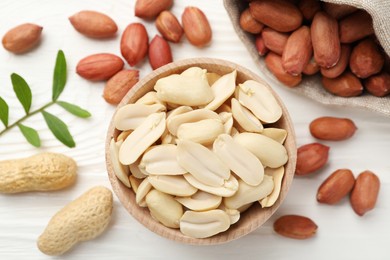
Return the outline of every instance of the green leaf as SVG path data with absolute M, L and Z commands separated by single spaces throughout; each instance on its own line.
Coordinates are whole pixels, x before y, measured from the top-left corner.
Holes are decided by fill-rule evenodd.
M 75 147 L 75 143 L 72 136 L 71 135 L 66 124 L 61 120 L 57 117 L 45 111 L 42 111 L 43 116 L 49 128 L 56 138 L 65 145 L 71 148 Z
M 40 147 L 41 144 L 40 139 L 40 138 L 37 131 L 34 129 L 26 126 L 19 123 L 18 126 L 20 130 L 26 139 L 29 143 L 36 147 Z
M 79 117 L 83 118 L 87 118 L 91 116 L 91 115 L 88 111 L 83 109 L 80 107 L 76 105 L 74 105 L 70 103 L 62 101 L 57 101 L 56 103 L 72 114 Z
M 59 50 L 57 55 L 53 78 L 52 101 L 56 101 L 58 99 L 64 88 L 66 83 L 67 75 L 66 61 L 64 53 L 62 50 Z
M 11 79 L 14 91 L 17 97 L 24 108 L 24 109 L 27 115 L 29 111 L 31 106 L 32 98 L 31 90 L 27 83 L 22 77 L 15 73 L 14 73 L 12 74 L 11 75 Z
M 9 109 L 8 105 L 5 100 L 0 97 L 0 119 L 3 123 L 6 128 L 8 125 Z

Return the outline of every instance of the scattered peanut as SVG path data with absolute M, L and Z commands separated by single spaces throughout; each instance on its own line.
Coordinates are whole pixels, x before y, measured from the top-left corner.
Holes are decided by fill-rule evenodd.
M 329 151 L 330 147 L 319 143 L 311 143 L 302 146 L 298 148 L 296 170 L 295 175 L 306 175 L 316 171 L 323 167 L 327 163 Z
M 369 171 L 365 171 L 360 173 L 357 178 L 353 189 L 351 193 L 350 199 L 351 205 L 356 214 L 362 216 L 366 213 L 371 210 L 375 207 L 379 192 L 380 186 L 380 181 L 378 177 L 373 172 Z
M 279 218 L 275 221 L 273 226 L 275 231 L 279 234 L 290 238 L 299 239 L 306 239 L 314 236 L 317 230 L 318 226 L 309 218 L 303 216 L 295 215 L 284 215 Z
M 28 23 L 22 24 L 15 27 L 11 29 L 3 36 L 2 40 L 2 44 L 5 49 L 13 53 L 18 54 L 26 52 L 32 49 L 38 44 L 40 40 L 43 27 L 35 24 Z

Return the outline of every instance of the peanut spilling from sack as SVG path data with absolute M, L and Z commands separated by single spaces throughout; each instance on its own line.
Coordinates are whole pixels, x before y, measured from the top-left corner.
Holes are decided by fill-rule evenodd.
M 260 56 L 265 56 L 265 63 L 267 67 L 281 83 L 289 87 L 295 87 L 301 82 L 304 76 L 309 76 L 317 73 L 321 74 L 323 87 L 332 94 L 343 97 L 359 96 L 365 91 L 370 94 L 379 97 L 390 95 L 390 88 L 387 83 L 390 77 L 390 69 L 385 64 L 389 58 L 376 39 L 371 16 L 365 11 L 351 6 L 334 4 L 313 0 L 302 0 L 293 2 L 281 0 L 255 0 L 248 3 L 241 14 L 239 24 L 244 31 L 255 36 L 255 45 Z
M 281 189 L 284 172 L 284 166 L 288 160 L 287 150 L 283 144 L 287 135 L 287 130 L 268 126 L 278 121 L 282 115 L 282 109 L 270 90 L 262 83 L 251 80 L 237 82 L 237 71 L 220 76 L 198 67 L 191 67 L 179 74 L 173 74 L 159 79 L 154 86 L 154 90 L 145 94 L 134 103 L 125 105 L 118 109 L 113 120 L 115 127 L 121 133 L 110 141 L 110 159 L 113 171 L 121 182 L 135 192 L 137 204 L 141 207 L 147 207 L 152 217 L 166 227 L 177 228 L 185 235 L 195 238 L 206 238 L 225 231 L 240 219 L 240 214 L 257 201 L 261 207 L 271 207 L 278 199 Z

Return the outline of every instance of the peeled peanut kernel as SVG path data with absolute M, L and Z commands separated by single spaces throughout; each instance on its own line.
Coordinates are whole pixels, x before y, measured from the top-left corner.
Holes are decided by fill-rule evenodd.
M 133 130 L 139 126 L 148 116 L 154 113 L 160 112 L 164 112 L 166 109 L 164 105 L 158 104 L 149 105 L 137 104 L 129 104 L 120 108 L 115 115 L 114 120 L 115 127 L 119 130 L 125 131 L 126 130 Z
M 149 91 L 151 92 L 148 92 L 143 96 L 137 100 L 134 104 L 152 105 L 156 104 L 160 104 L 166 107 L 166 103 L 159 100 L 157 96 L 157 92 L 153 91 Z
M 198 122 L 198 121 L 206 119 L 215 119 L 219 120 L 220 119 L 218 114 L 210 110 L 206 109 L 199 109 L 195 110 L 180 114 L 176 115 L 172 115 L 167 122 L 167 127 L 170 133 L 176 136 L 177 136 L 177 132 L 180 125 L 186 123 Z
M 269 195 L 272 191 L 274 187 L 273 176 L 265 175 L 262 182 L 256 186 L 249 185 L 242 180 L 238 180 L 239 184 L 238 191 L 232 196 L 224 199 L 224 205 L 228 208 L 233 209 L 237 209 L 249 203 L 257 201 L 262 199 Z
M 177 108 L 181 106 L 182 105 L 167 102 L 166 105 L 167 103 L 167 108 L 168 110 L 172 110 Z
M 130 183 L 133 190 L 135 194 L 137 193 L 139 185 L 141 184 L 142 180 L 143 179 L 139 179 L 135 177 L 132 175 L 130 175 L 129 178 Z
M 138 187 L 136 194 L 136 202 L 139 206 L 144 207 L 146 207 L 147 206 L 145 200 L 145 198 L 146 196 L 153 187 L 150 183 L 148 179 L 149 178 L 145 178 Z
M 213 72 L 207 72 L 206 74 L 209 85 L 212 86 L 220 77 L 221 79 L 221 75 L 218 74 Z
M 250 132 L 255 132 L 260 133 L 262 132 L 264 128 L 259 119 L 255 116 L 246 108 L 240 104 L 238 100 L 234 98 L 231 99 L 231 104 L 233 116 L 234 118 L 243 129 Z
M 157 190 L 151 190 L 146 196 L 145 200 L 148 207 L 152 216 L 157 220 L 167 227 L 174 228 L 179 228 L 180 219 L 183 215 L 183 209 L 182 205 L 175 200 L 173 196 L 164 193 Z
M 238 182 L 236 178 L 235 179 L 233 175 L 230 175 L 230 178 L 224 182 L 224 184 L 218 187 L 215 187 L 207 185 L 199 181 L 192 175 L 188 173 L 183 175 L 186 180 L 193 186 L 200 190 L 219 196 L 226 197 L 233 196 L 234 194 L 238 189 Z
M 111 139 L 109 150 L 110 151 L 111 163 L 115 174 L 118 179 L 126 186 L 130 188 L 131 188 L 131 184 L 130 184 L 128 176 L 129 176 L 129 168 L 122 165 L 119 161 L 118 156 L 119 152 L 119 148 L 123 142 L 124 141 L 119 141 L 116 143 L 114 139 Z
M 213 91 L 214 98 L 211 102 L 204 107 L 206 109 L 215 110 L 220 106 L 234 93 L 236 85 L 236 78 L 237 72 L 235 69 L 234 71 L 228 74 L 226 74 L 219 78 L 211 87 L 212 93 Z
M 279 120 L 282 114 L 282 110 L 280 106 L 274 96 L 268 88 L 263 84 L 259 82 L 252 80 L 246 80 L 243 84 L 239 84 L 239 94 L 238 98 L 239 102 L 255 114 L 254 115 L 263 122 L 267 123 L 271 123 L 275 122 Z
M 156 189 L 162 192 L 173 195 L 178 196 L 190 196 L 196 193 L 197 189 L 191 185 L 186 181 L 182 175 L 151 175 L 146 179 L 148 179 L 151 185 Z
M 242 206 L 237 209 L 240 213 L 242 213 L 249 209 L 253 204 L 253 202 L 251 203 L 249 203 Z
M 274 185 L 272 192 L 266 197 L 259 201 L 259 202 L 263 208 L 266 207 L 272 207 L 278 198 L 280 193 L 282 181 L 284 174 L 285 170 L 283 166 L 282 167 L 276 168 L 277 169 L 267 167 L 265 170 L 265 175 L 271 176 L 273 177 Z
M 224 133 L 224 126 L 221 120 L 213 119 L 204 119 L 206 120 L 201 120 L 197 122 L 185 123 L 180 125 L 177 131 L 177 136 L 179 140 L 187 140 L 191 141 L 205 145 L 208 145 L 214 142 L 214 141 L 220 134 Z
M 219 115 L 220 119 L 224 125 L 228 120 L 229 122 L 232 117 L 232 113 L 228 112 L 221 112 L 217 115 Z
M 192 175 L 200 182 L 207 185 L 215 187 L 223 186 L 224 182 L 229 179 L 230 175 L 230 171 L 228 167 L 211 151 L 205 147 L 200 144 L 191 141 L 183 140 L 178 141 L 177 159 L 181 167 L 185 169 Z
M 230 134 L 233 138 L 234 137 L 238 134 L 239 134 L 239 131 L 236 129 L 238 128 L 232 127 Z
M 195 238 L 203 238 L 210 237 L 219 233 L 225 231 L 229 228 L 230 224 L 230 219 L 227 213 L 222 210 L 214 209 L 216 210 L 211 210 L 202 212 L 188 211 L 185 212 L 180 220 L 180 231 L 185 235 Z
M 217 208 L 222 210 L 226 213 L 227 213 L 230 219 L 230 225 L 232 225 L 238 222 L 240 218 L 240 211 L 236 209 L 229 209 L 227 208 L 222 204 Z
M 153 113 L 146 118 L 141 125 L 138 126 L 126 139 L 123 143 L 120 149 L 119 154 L 119 159 L 122 164 L 127 165 L 131 164 L 136 161 L 147 148 L 160 138 L 164 131 L 166 126 L 165 119 L 165 113 Z
M 239 144 L 234 141 L 232 137 L 226 134 L 221 134 L 215 141 L 213 145 L 213 150 L 224 163 L 226 165 L 238 176 L 245 182 L 251 185 L 257 185 L 261 183 L 263 179 L 264 174 L 264 170 L 263 166 L 260 161 L 256 156 Z
M 128 131 L 124 131 L 119 134 L 116 140 L 118 141 L 116 142 L 120 141 L 124 141 L 128 136 L 129 135 L 131 134 L 132 130 L 126 130 Z
M 273 168 L 277 168 L 283 165 L 287 162 L 288 158 L 287 151 L 283 145 L 276 141 L 266 136 L 261 134 L 251 133 L 240 133 L 234 137 L 234 141 L 241 145 L 247 149 L 255 155 L 262 163 L 265 166 Z
M 206 74 L 206 70 L 202 70 L 201 74 L 195 73 L 195 75 L 191 75 L 191 73 L 187 73 L 183 72 L 181 75 L 173 74 L 163 78 L 160 78 L 155 84 L 154 88 L 157 92 L 157 96 L 160 100 L 171 103 L 180 105 L 197 106 L 205 105 L 213 100 L 214 96 L 210 87 L 208 83 Z
M 138 179 L 142 179 L 146 178 L 149 174 L 144 168 L 139 167 L 141 159 L 140 157 L 137 161 L 129 165 L 129 168 L 131 173 L 134 177 Z
M 220 112 L 219 115 L 222 121 L 224 129 L 224 133 L 228 134 L 230 135 L 233 125 L 234 122 L 232 113 L 226 112 Z
M 215 195 L 202 191 L 197 191 L 196 193 L 189 197 L 177 197 L 175 198 L 176 200 L 187 208 L 194 211 L 204 211 L 218 208 L 222 201 L 222 197 L 220 196 Z
M 261 134 L 270 138 L 282 144 L 283 144 L 287 136 L 287 132 L 285 129 L 277 128 L 265 128 L 261 133 Z
M 166 121 L 168 122 L 170 119 L 171 118 L 176 115 L 183 114 L 187 112 L 189 112 L 193 110 L 192 107 L 188 106 L 180 106 L 176 108 L 172 110 L 171 110 L 168 112 L 167 113 Z
M 188 172 L 183 168 L 181 167 L 177 161 L 177 146 L 172 144 L 162 144 L 164 145 L 159 145 L 151 147 L 152 148 L 145 152 L 142 158 L 140 163 L 140 167 L 144 168 L 149 174 L 158 175 L 181 175 Z
M 168 131 L 164 132 L 164 133 L 161 138 L 161 144 L 176 144 L 175 138 L 171 133 L 170 135 L 169 131 Z
M 204 76 L 205 74 L 207 79 L 207 70 L 199 67 L 191 67 L 187 69 L 180 74 L 181 76 L 190 77 L 199 77 L 199 78 Z
M 216 110 L 214 111 L 218 113 L 224 112 L 228 112 L 231 113 L 231 111 L 232 113 L 231 108 L 228 104 L 225 103 L 223 104 Z

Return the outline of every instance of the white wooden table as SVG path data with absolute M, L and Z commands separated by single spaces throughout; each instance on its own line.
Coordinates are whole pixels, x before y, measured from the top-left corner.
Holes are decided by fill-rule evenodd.
M 315 118 L 321 116 L 349 117 L 355 121 L 358 130 L 352 139 L 342 142 L 323 142 L 331 147 L 328 166 L 311 177 L 296 177 L 287 198 L 276 214 L 262 227 L 245 237 L 227 244 L 218 246 L 198 247 L 181 244 L 162 238 L 143 227 L 126 212 L 116 197 L 112 221 L 107 231 L 96 239 L 79 245 L 60 259 L 147 259 L 151 258 L 180 259 L 389 259 L 390 219 L 390 119 L 381 115 L 361 110 L 341 107 L 328 107 L 293 93 L 274 81 L 268 80 L 284 101 L 294 122 L 298 146 L 315 141 L 308 131 L 308 124 Z M 60 99 L 74 103 L 89 110 L 94 115 L 88 120 L 79 119 L 58 108 L 49 108 L 51 112 L 59 116 L 68 124 L 77 144 L 76 148 L 68 149 L 54 138 L 45 125 L 41 116 L 37 115 L 25 123 L 39 129 L 42 139 L 42 148 L 37 149 L 26 143 L 17 128 L 0 138 L 0 160 L 19 158 L 45 151 L 60 152 L 72 157 L 77 161 L 79 167 L 77 184 L 65 190 L 50 193 L 38 192 L 13 195 L 0 195 L 0 259 L 49 259 L 36 248 L 36 241 L 51 217 L 66 204 L 91 187 L 98 185 L 110 186 L 105 167 L 104 148 L 107 127 L 115 108 L 104 101 L 102 97 L 103 83 L 92 83 L 84 80 L 75 73 L 75 66 L 80 59 L 90 54 L 101 52 L 120 54 L 119 47 L 120 36 L 110 40 L 98 41 L 85 38 L 72 28 L 67 18 L 78 11 L 87 9 L 101 11 L 111 16 L 119 24 L 119 34 L 123 31 L 126 25 L 139 20 L 133 16 L 134 1 L 128 0 L 67 0 L 43 0 L 39 1 L 25 0 L 1 0 L 0 5 L 0 36 L 16 25 L 27 22 L 43 25 L 43 40 L 39 48 L 25 55 L 13 55 L 0 48 L 0 94 L 10 105 L 10 122 L 14 121 L 24 112 L 12 90 L 10 75 L 13 71 L 23 76 L 31 86 L 33 94 L 33 110 L 51 99 L 51 83 L 56 53 L 60 49 L 64 50 L 68 63 L 68 83 Z M 261 74 L 235 33 L 221 1 L 175 0 L 173 11 L 179 18 L 185 6 L 192 5 L 200 7 L 209 18 L 213 31 L 213 42 L 208 48 L 196 49 L 184 39 L 180 44 L 172 45 L 174 60 L 195 57 L 212 57 L 230 60 Z M 358 217 L 353 211 L 347 198 L 335 206 L 319 205 L 315 198 L 317 188 L 330 173 L 339 168 L 350 168 L 356 175 L 366 169 L 374 171 L 381 179 L 381 188 L 376 208 L 363 217 Z M 285 238 L 273 233 L 272 222 L 283 214 L 301 214 L 311 218 L 320 226 L 315 238 L 302 241 Z M 142 78 L 151 71 L 146 59 L 139 67 Z M 147 26 L 150 39 L 157 33 L 153 23 L 141 21 Z

